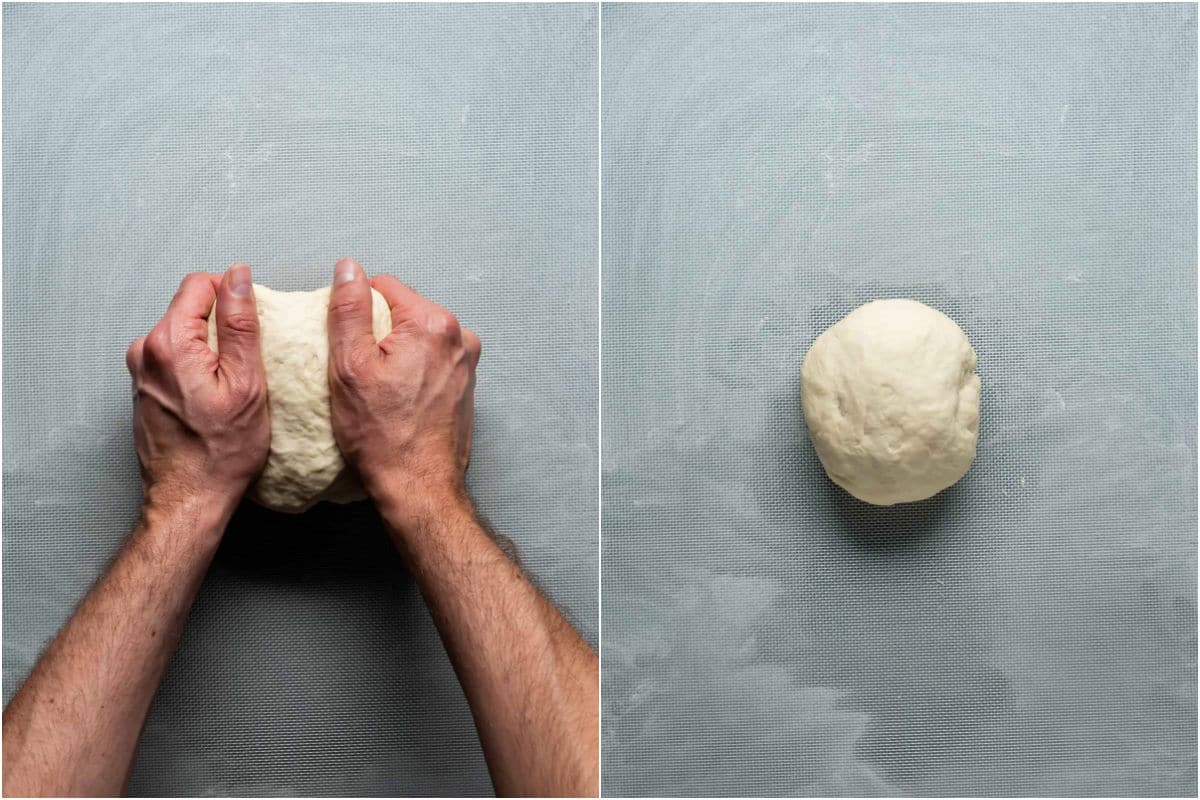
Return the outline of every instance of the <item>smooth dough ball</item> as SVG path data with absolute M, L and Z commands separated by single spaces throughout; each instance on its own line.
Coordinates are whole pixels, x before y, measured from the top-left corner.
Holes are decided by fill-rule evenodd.
M 974 372 L 977 358 L 964 332 L 948 316 L 911 299 L 873 301 L 858 308 L 819 336 L 805 356 L 802 371 L 802 407 L 816 452 L 828 476 L 855 497 L 872 504 L 888 505 L 925 499 L 954 484 L 966 473 L 975 455 L 979 421 L 980 379 Z
M 308 292 L 279 292 L 255 284 L 253 288 L 260 320 L 261 347 L 267 386 L 271 433 L 270 449 L 265 468 L 247 496 L 269 509 L 296 514 L 321 501 L 350 502 L 367 498 L 363 489 L 341 455 L 332 432 L 327 368 L 328 356 L 327 315 L 330 287 Z M 378 342 L 392 330 L 390 308 L 382 295 L 373 289 L 373 332 Z M 217 352 L 215 305 L 209 316 L 209 346 Z

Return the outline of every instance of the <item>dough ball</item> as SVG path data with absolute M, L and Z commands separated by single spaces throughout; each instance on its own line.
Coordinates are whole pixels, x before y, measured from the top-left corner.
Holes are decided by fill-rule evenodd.
M 925 499 L 954 484 L 966 473 L 975 455 L 979 421 L 980 379 L 974 372 L 977 358 L 964 332 L 949 317 L 921 303 L 904 299 L 875 301 L 859 307 L 819 336 L 807 353 L 802 368 L 802 407 L 816 452 L 828 476 L 855 497 L 872 504 L 888 505 Z
M 327 315 L 330 287 L 308 292 L 278 292 L 256 284 L 253 288 L 260 321 L 261 347 L 267 385 L 271 432 L 270 450 L 265 468 L 247 496 L 269 509 L 296 514 L 323 500 L 342 503 L 365 499 L 366 494 L 340 454 L 332 431 L 327 368 L 328 356 Z M 381 294 L 372 289 L 374 334 L 377 342 L 391 332 L 390 308 Z M 209 317 L 209 346 L 217 352 L 215 306 Z

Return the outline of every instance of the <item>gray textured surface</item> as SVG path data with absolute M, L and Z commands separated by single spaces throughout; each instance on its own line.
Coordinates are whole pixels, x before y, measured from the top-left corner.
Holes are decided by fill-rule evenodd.
M 604 782 L 608 793 L 1129 795 L 1196 794 L 1196 6 L 827 6 L 606 6 L 603 12 L 604 402 Z M 980 446 L 975 467 L 959 485 L 931 502 L 886 510 L 856 503 L 826 481 L 805 434 L 797 396 L 801 357 L 818 332 L 865 300 L 912 296 L 950 313 L 973 338 L 984 388 Z
M 290 291 L 327 284 L 336 256 L 355 255 L 372 271 L 390 270 L 456 312 L 484 341 L 471 485 L 482 511 L 517 544 L 531 573 L 593 642 L 597 630 L 596 473 L 596 9 L 591 6 L 88 6 L 7 5 L 4 9 L 4 465 L 3 548 L 4 698 L 9 699 L 44 645 L 115 551 L 135 516 L 138 493 L 123 350 L 156 321 L 184 273 L 247 260 L 260 283 Z M 417 590 L 391 554 L 370 508 L 359 506 L 285 518 L 250 508 L 236 521 L 193 612 L 181 647 L 150 718 L 130 788 L 140 794 L 475 794 L 491 791 L 468 710 Z

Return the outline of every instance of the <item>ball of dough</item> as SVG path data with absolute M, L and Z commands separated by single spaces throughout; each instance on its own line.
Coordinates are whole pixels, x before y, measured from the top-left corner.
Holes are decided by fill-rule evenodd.
M 341 455 L 332 432 L 327 368 L 328 358 L 327 313 L 330 287 L 308 292 L 279 292 L 255 284 L 253 288 L 260 321 L 261 348 L 267 386 L 271 433 L 270 449 L 265 468 L 247 496 L 269 509 L 296 514 L 323 500 L 344 503 L 367 498 L 363 489 Z M 373 330 L 377 342 L 391 331 L 390 308 L 382 295 L 373 289 Z M 215 307 L 209 315 L 209 346 L 217 352 Z
M 818 456 L 829 478 L 857 498 L 878 506 L 925 499 L 954 484 L 966 473 L 975 455 L 979 421 L 980 379 L 974 372 L 977 358 L 964 332 L 947 316 L 914 300 L 896 299 L 871 302 L 861 306 L 820 335 L 805 356 L 802 371 L 802 408 Z

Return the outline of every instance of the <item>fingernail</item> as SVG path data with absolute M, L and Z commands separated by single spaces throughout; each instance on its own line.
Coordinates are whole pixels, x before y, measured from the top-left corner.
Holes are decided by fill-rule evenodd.
M 251 272 L 249 266 L 242 264 L 238 264 L 231 268 L 229 278 L 230 290 L 236 296 L 243 297 L 248 296 L 251 292 Z
M 335 266 L 334 285 L 339 285 L 353 280 L 357 277 L 359 270 L 357 263 L 353 259 L 347 258 L 343 258 L 338 261 Z

